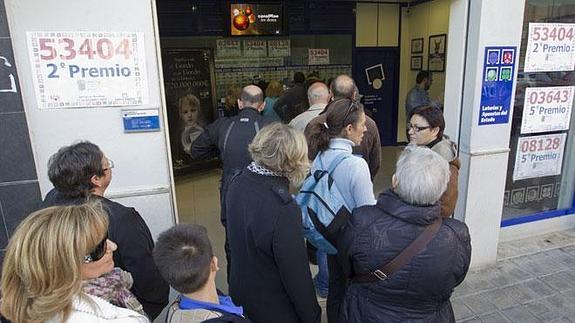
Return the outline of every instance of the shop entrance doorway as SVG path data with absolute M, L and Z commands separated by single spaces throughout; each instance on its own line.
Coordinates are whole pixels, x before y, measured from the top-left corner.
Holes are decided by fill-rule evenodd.
M 397 141 L 397 124 L 398 120 L 397 115 L 399 83 L 399 48 L 356 48 L 354 52 L 353 77 L 357 85 L 367 112 L 374 120 L 378 125 L 382 146 L 386 146 L 395 145 Z

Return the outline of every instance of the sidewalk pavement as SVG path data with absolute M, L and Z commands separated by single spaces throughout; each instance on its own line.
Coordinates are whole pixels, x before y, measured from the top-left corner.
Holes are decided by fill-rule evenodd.
M 478 270 L 470 271 L 462 284 L 456 288 L 451 299 L 457 322 L 473 323 L 478 322 L 517 322 L 521 323 L 542 322 L 575 322 L 575 229 L 523 239 L 499 243 L 497 264 Z M 325 299 L 318 298 L 322 311 L 322 323 L 328 323 L 325 311 Z
M 475 271 L 470 271 L 462 284 L 457 287 L 451 299 L 457 322 L 479 322 L 575 322 L 575 229 L 519 240 L 500 243 L 498 253 L 498 260 L 495 265 Z

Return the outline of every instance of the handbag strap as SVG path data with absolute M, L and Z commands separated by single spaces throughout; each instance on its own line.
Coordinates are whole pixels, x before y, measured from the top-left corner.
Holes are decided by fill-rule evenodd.
M 382 281 L 395 272 L 411 260 L 412 257 L 425 248 L 439 230 L 441 226 L 442 220 L 441 216 L 431 224 L 427 226 L 425 230 L 409 245 L 397 256 L 386 264 L 372 272 L 354 277 L 352 280 L 353 283 L 361 283 L 374 282 L 380 280 Z

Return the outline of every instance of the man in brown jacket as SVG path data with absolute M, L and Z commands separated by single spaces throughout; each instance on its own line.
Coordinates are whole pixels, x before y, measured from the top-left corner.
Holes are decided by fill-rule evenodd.
M 380 167 L 381 157 L 381 145 L 379 133 L 377 125 L 373 119 L 366 115 L 366 124 L 367 130 L 360 145 L 353 148 L 353 153 L 361 156 L 368 163 L 371 179 L 375 177 Z M 346 75 L 338 75 L 332 82 L 330 86 L 331 95 L 333 100 L 344 98 L 352 98 L 357 99 L 358 94 L 356 85 L 352 78 Z M 304 133 L 309 142 L 310 130 L 312 124 L 322 123 L 326 122 L 325 109 L 320 115 L 310 121 L 305 129 Z M 307 154 L 311 161 L 315 158 L 318 152 L 310 146 Z

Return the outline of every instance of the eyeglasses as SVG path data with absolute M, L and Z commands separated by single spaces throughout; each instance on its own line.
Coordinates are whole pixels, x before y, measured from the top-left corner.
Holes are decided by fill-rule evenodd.
M 86 264 L 100 260 L 106 253 L 107 249 L 107 245 L 108 235 L 107 232 L 104 238 L 94 249 L 94 250 L 87 255 L 84 256 L 83 261 Z
M 408 122 L 407 126 L 407 130 L 412 129 L 417 133 L 418 132 L 424 131 L 423 130 L 431 128 L 431 126 L 420 127 L 415 125 L 409 124 Z
M 108 157 L 107 161 L 108 159 L 108 164 L 109 164 L 107 168 L 103 168 L 102 170 L 105 171 L 109 170 L 113 168 L 114 168 L 114 162 L 110 159 Z

